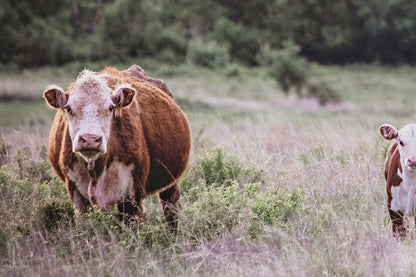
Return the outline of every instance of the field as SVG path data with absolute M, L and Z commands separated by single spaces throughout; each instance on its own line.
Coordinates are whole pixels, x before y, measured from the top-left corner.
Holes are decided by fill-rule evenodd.
M 262 68 L 251 69 L 233 65 L 216 72 L 188 66 L 170 67 L 149 63 L 145 68 L 149 75 L 163 78 L 188 117 L 192 131 L 192 158 L 187 171 L 180 182 L 182 208 L 177 234 L 168 231 L 156 196 L 146 198 L 146 220 L 138 230 L 118 221 L 113 210 L 104 214 L 92 209 L 86 216 L 74 215 L 63 184 L 55 176 L 46 158 L 47 139 L 54 112 L 48 109 L 40 97 L 45 85 L 55 82 L 65 88 L 76 75 L 77 68 L 32 70 L 17 74 L 0 74 L 0 250 L 0 276 L 370 276 L 407 276 L 416 274 L 416 244 L 409 236 L 403 243 L 393 240 L 387 210 L 383 171 L 384 155 L 389 144 L 378 135 L 378 127 L 384 123 L 390 123 L 399 128 L 415 120 L 416 67 L 383 67 L 378 65 L 312 66 L 312 79 L 326 82 L 340 94 L 342 101 L 321 106 L 315 99 L 284 96 L 277 85 Z

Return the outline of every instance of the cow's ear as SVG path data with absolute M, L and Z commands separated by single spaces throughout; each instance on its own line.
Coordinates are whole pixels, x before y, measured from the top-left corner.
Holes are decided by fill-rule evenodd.
M 43 95 L 49 105 L 53 108 L 63 108 L 66 104 L 68 100 L 68 96 L 63 89 L 58 86 L 54 85 L 50 85 L 43 93 Z
M 397 138 L 398 134 L 398 132 L 392 125 L 388 124 L 384 124 L 379 127 L 380 134 L 387 140 L 391 140 Z
M 133 88 L 125 86 L 120 86 L 122 87 L 117 88 L 115 92 L 113 94 L 112 99 L 115 105 L 119 107 L 124 107 L 129 105 L 133 100 L 134 96 L 136 93 L 136 92 Z

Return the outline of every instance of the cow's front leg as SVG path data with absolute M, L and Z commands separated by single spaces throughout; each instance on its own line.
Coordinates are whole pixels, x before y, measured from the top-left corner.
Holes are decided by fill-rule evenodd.
M 406 226 L 404 226 L 403 213 L 401 212 L 395 212 L 390 209 L 389 208 L 389 212 L 392 223 L 392 230 L 394 237 L 398 238 L 399 239 L 404 239 L 407 233 Z
M 88 199 L 83 196 L 78 189 L 75 184 L 75 183 L 70 180 L 67 180 L 67 189 L 74 209 L 78 211 L 80 214 L 84 214 L 87 210 L 87 207 L 90 206 Z
M 141 198 L 135 198 L 131 196 L 129 196 L 125 200 L 117 202 L 117 207 L 120 214 L 119 215 L 119 219 L 124 221 L 125 222 L 129 222 L 138 221 L 138 223 L 142 222 L 143 220 L 143 207 Z

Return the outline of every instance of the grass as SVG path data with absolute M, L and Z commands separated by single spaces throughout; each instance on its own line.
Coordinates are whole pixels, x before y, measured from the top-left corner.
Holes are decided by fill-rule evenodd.
M 151 67 L 149 74 L 163 77 L 188 116 L 193 134 L 192 160 L 180 183 L 182 209 L 177 235 L 169 232 L 156 196 L 145 199 L 146 215 L 144 225 L 137 230 L 118 221 L 114 211 L 103 213 L 92 210 L 84 216 L 74 215 L 63 184 L 55 177 L 46 158 L 45 148 L 53 113 L 40 102 L 0 102 L 0 275 L 9 276 L 145 276 L 318 276 L 327 275 L 406 276 L 416 274 L 415 242 L 408 237 L 403 243 L 393 240 L 387 210 L 383 174 L 384 155 L 388 144 L 378 134 L 377 127 L 383 123 L 392 123 L 398 128 L 414 120 L 415 112 L 413 91 L 416 69 L 404 66 L 389 68 L 372 65 L 329 66 L 313 68 L 314 80 L 326 82 L 341 93 L 342 104 L 319 106 L 314 99 L 296 99 L 293 95 L 285 98 L 275 83 L 266 77 L 264 69 L 248 69 L 234 65 L 217 72 L 196 68 Z M 35 72 L 27 72 L 42 81 L 50 77 L 48 69 L 41 69 Z M 59 78 L 68 79 L 69 69 L 60 69 Z M 25 76 L 14 75 L 10 79 L 19 80 Z M 30 97 L 37 99 L 43 88 Z

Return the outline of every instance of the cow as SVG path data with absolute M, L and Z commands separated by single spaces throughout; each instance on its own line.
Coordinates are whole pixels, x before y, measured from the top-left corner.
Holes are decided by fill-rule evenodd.
M 191 136 L 188 121 L 184 113 L 175 102 L 173 96 L 163 81 L 149 77 L 140 66 L 135 65 L 122 72 L 110 66 L 99 72 L 94 72 L 86 69 L 81 72 L 74 83 L 70 85 L 67 91 L 56 85 L 50 85 L 43 93 L 48 105 L 57 110 L 51 129 L 48 144 L 48 157 L 56 173 L 65 184 L 74 209 L 84 214 L 89 206 L 96 206 L 101 210 L 110 210 L 116 205 L 122 218 L 141 218 L 143 209 L 142 201 L 145 196 L 157 193 L 165 216 L 170 227 L 177 228 L 177 219 L 176 212 L 179 207 L 179 193 L 177 181 L 187 167 L 191 146 Z
M 384 124 L 378 128 L 383 139 L 390 140 L 396 140 L 389 148 L 386 155 L 385 168 L 384 173 L 386 181 L 387 199 L 387 205 L 392 225 L 393 234 L 396 238 L 403 239 L 407 233 L 407 229 L 403 219 L 404 215 L 411 217 L 415 217 L 416 201 L 416 124 L 408 124 L 398 131 L 391 124 Z

